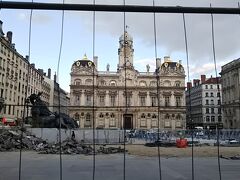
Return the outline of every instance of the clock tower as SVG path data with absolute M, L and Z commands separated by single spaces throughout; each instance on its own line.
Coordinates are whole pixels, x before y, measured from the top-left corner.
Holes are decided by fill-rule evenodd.
M 123 69 L 126 61 L 126 67 L 129 68 L 133 68 L 133 51 L 134 53 L 133 44 L 133 38 L 129 35 L 127 31 L 125 31 L 123 35 L 119 38 L 119 47 L 118 51 L 119 61 L 118 67 L 119 69 Z

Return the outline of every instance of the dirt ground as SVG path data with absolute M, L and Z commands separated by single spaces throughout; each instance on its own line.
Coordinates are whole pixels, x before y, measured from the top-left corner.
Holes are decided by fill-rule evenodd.
M 160 147 L 160 152 L 161 156 L 166 157 L 188 157 L 192 156 L 192 147 L 183 148 L 171 147 Z M 130 144 L 126 145 L 126 149 L 128 150 L 128 154 L 134 155 L 145 156 L 157 156 L 158 154 L 158 148 L 156 147 L 147 147 L 143 145 L 128 145 Z M 193 147 L 193 152 L 195 157 L 216 157 L 217 155 L 217 146 L 203 146 L 201 147 Z M 240 156 L 240 147 L 220 147 L 220 155 L 227 157 L 236 156 Z

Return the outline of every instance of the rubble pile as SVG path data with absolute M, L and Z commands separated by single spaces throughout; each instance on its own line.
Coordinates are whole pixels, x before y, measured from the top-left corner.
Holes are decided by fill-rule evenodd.
M 125 150 L 120 147 L 107 147 L 103 145 L 98 146 L 97 145 L 95 150 L 89 145 L 84 144 L 84 141 L 78 142 L 74 139 L 67 139 L 60 143 L 49 143 L 42 139 L 29 134 L 29 133 L 25 132 L 21 134 L 16 131 L 7 130 L 1 134 L 0 135 L 0 152 L 3 151 L 14 151 L 20 149 L 21 149 L 21 142 L 22 144 L 22 149 L 25 150 L 33 150 L 38 152 L 41 154 L 59 154 L 60 152 L 60 146 L 61 148 L 61 153 L 64 154 L 80 154 L 91 155 L 95 153 L 96 154 L 105 154 L 120 153 L 125 152 L 123 151 Z M 21 136 L 22 138 L 22 143 L 21 140 Z
M 21 143 L 22 145 L 22 149 L 27 150 L 35 150 L 38 144 L 42 143 L 46 144 L 47 143 L 43 140 L 34 136 L 30 135 L 27 133 L 22 133 L 22 134 L 15 131 L 7 130 L 9 131 L 4 131 L 4 132 L 0 134 L 0 151 L 13 151 L 19 149 L 21 149 Z M 22 139 L 22 143 L 21 140 L 21 138 Z M 22 135 L 22 138 L 21 137 Z

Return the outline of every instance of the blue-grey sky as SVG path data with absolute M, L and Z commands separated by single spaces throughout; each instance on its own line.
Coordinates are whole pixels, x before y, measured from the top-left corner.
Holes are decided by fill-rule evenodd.
M 85 52 L 90 60 L 93 54 L 93 12 L 76 12 L 65 11 L 62 54 L 60 63 L 59 80 L 62 88 L 69 91 L 71 65 L 77 60 L 82 58 Z M 33 10 L 30 59 L 31 63 L 35 63 L 37 68 L 41 68 L 47 71 L 48 67 L 52 69 L 52 76 L 57 70 L 57 66 L 60 44 L 61 22 L 61 11 L 53 11 Z M 185 14 L 187 30 L 190 68 L 190 79 L 199 78 L 201 74 L 211 75 L 215 76 L 213 60 L 211 30 L 211 19 L 210 15 Z M 116 71 L 118 60 L 118 40 L 124 30 L 123 23 L 123 13 L 119 12 L 96 12 L 96 24 L 95 55 L 99 57 L 98 66 L 98 70 L 105 70 L 109 62 L 111 71 Z M 146 71 L 146 65 L 150 64 L 151 68 L 150 71 L 154 71 L 155 65 L 153 18 L 153 13 L 126 13 L 126 24 L 129 26 L 128 31 L 132 36 L 134 41 L 134 65 L 137 70 L 142 71 Z M 186 67 L 186 60 L 182 14 L 156 14 L 157 46 L 157 51 L 158 57 L 170 56 L 175 61 L 181 60 Z M 232 60 L 240 57 L 240 43 L 239 39 L 240 31 L 240 15 L 214 15 L 215 41 L 217 66 L 219 72 L 221 66 Z M 12 10 L 2 9 L 0 12 L 0 17 L 3 22 L 3 28 L 4 32 L 13 31 L 13 43 L 15 43 L 17 51 L 24 56 L 28 54 L 28 43 L 30 10 Z M 213 7 L 238 7 L 237 1 L 233 0 L 171 0 L 155 0 L 155 5 L 174 6 L 180 5 L 185 6 L 209 7 L 211 2 Z M 126 0 L 126 4 L 139 5 L 152 5 L 152 0 Z M 96 0 L 96 4 L 123 4 L 123 0 Z M 65 0 L 65 3 L 93 3 L 93 1 L 85 0 Z M 63 3 L 60 0 L 39 0 L 33 2 L 52 2 Z

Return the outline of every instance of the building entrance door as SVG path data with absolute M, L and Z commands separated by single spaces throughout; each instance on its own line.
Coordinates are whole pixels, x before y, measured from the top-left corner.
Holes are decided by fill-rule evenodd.
M 124 122 L 123 126 L 124 128 L 125 129 L 133 129 L 133 115 L 131 114 L 126 114 L 123 116 Z

